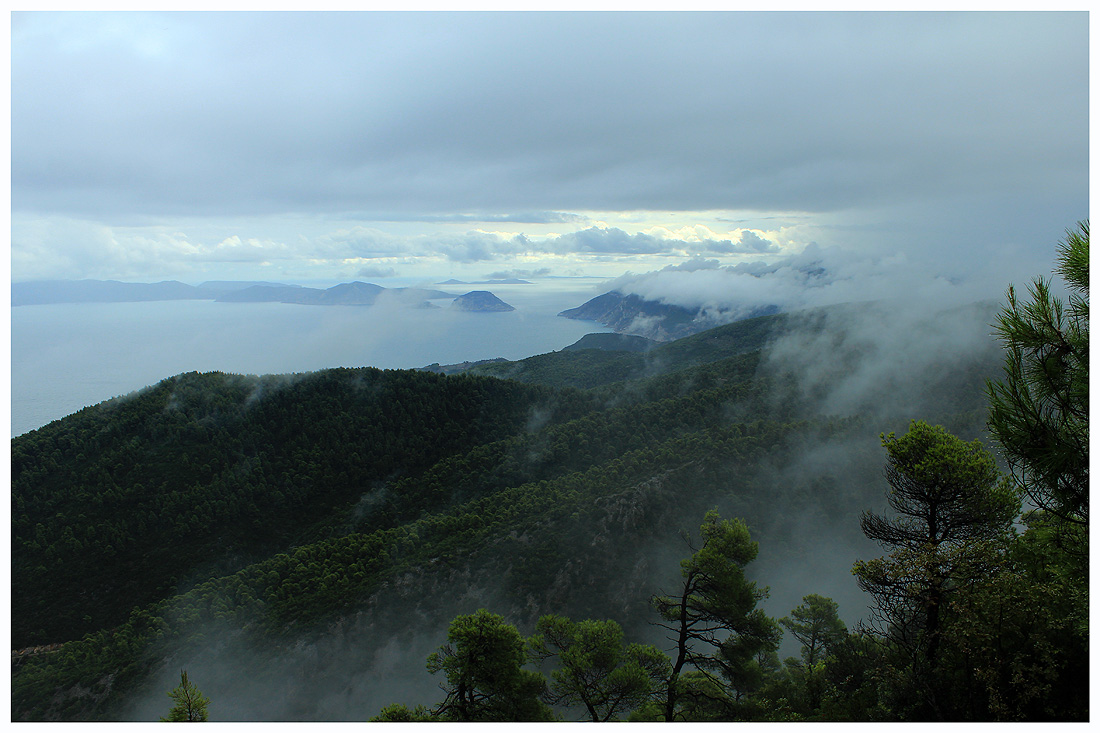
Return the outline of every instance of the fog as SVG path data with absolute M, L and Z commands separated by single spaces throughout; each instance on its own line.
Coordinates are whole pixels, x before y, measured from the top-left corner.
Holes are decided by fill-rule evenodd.
M 713 484 L 699 496 L 676 498 L 693 483 L 690 467 L 634 487 L 602 504 L 603 519 L 593 525 L 589 561 L 557 570 L 555 585 L 538 598 L 518 600 L 496 584 L 493 561 L 482 558 L 451 572 L 416 571 L 388 579 L 359 610 L 311 634 L 257 649 L 242 631 L 228 627 L 204 628 L 200 638 L 164 661 L 126 713 L 127 719 L 146 720 L 163 714 L 182 668 L 210 699 L 214 720 L 365 720 L 390 703 L 430 705 L 441 700 L 440 678 L 426 672 L 425 658 L 445 641 L 449 619 L 482 607 L 504 615 L 528 635 L 538 615 L 585 607 L 584 588 L 595 581 L 615 599 L 595 615 L 621 621 L 628 639 L 671 649 L 646 600 L 654 593 L 676 591 L 680 560 L 691 552 L 679 533 L 697 534 L 704 506 L 716 507 L 724 517 L 743 516 L 760 546 L 759 557 L 747 568 L 748 576 L 770 592 L 762 607 L 775 618 L 786 616 L 810 592 L 834 598 L 848 627 L 854 629 L 865 616 L 870 599 L 860 592 L 850 571 L 855 560 L 878 556 L 883 551 L 859 533 L 859 512 L 885 509 L 880 432 L 904 432 L 910 420 L 948 421 L 950 428 L 966 440 L 983 434 L 981 386 L 998 366 L 999 348 L 989 331 L 996 304 L 955 305 L 908 299 L 793 314 L 790 329 L 771 344 L 761 362 L 760 376 L 790 377 L 798 389 L 776 397 L 808 419 L 862 415 L 862 425 L 840 434 L 809 433 L 747 474 L 737 463 L 717 467 L 719 478 L 763 492 L 763 498 Z M 780 657 L 798 656 L 798 644 L 786 633 Z M 550 416 L 534 410 L 528 428 L 537 432 Z M 642 535 L 633 533 L 647 522 L 654 523 Z
M 963 263 L 956 259 L 943 260 L 928 253 L 915 254 L 884 247 L 879 252 L 859 252 L 847 248 L 810 245 L 794 256 L 774 256 L 734 265 L 723 265 L 717 260 L 699 256 L 646 273 L 627 273 L 609 282 L 606 289 L 703 311 L 703 317 L 717 324 L 735 321 L 769 305 L 786 312 L 835 304 L 875 301 L 895 301 L 910 309 L 916 317 L 930 310 L 947 308 L 990 299 L 1001 299 L 1009 283 L 1024 284 L 1037 275 L 1048 275 L 1060 232 L 1052 232 L 1050 246 L 1041 258 L 983 258 L 976 255 Z
M 384 300 L 373 306 L 310 306 L 276 303 L 221 303 L 206 301 L 172 301 L 141 303 L 57 304 L 13 308 L 11 341 L 12 435 L 20 435 L 92 404 L 137 390 L 185 371 L 218 371 L 247 374 L 293 373 L 335 367 L 417 368 L 434 363 L 448 364 L 499 357 L 517 359 L 566 347 L 588 332 L 609 330 L 603 326 L 556 317 L 559 311 L 583 301 L 593 280 L 553 280 L 532 285 L 494 286 L 494 292 L 518 309 L 508 313 L 463 313 L 446 308 L 422 309 Z

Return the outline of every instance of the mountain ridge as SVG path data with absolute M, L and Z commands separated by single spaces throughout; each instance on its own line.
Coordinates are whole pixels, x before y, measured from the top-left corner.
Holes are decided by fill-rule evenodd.
M 691 308 L 647 299 L 633 293 L 627 294 L 614 290 L 595 297 L 579 306 L 562 311 L 558 315 L 569 319 L 594 321 L 612 328 L 619 333 L 641 336 L 656 341 L 670 341 L 704 331 L 727 322 L 777 314 L 780 310 L 778 306 L 771 305 L 755 307 L 747 312 L 734 312 L 727 310 L 709 310 L 702 307 Z
M 708 508 L 746 519 L 763 553 L 756 571 L 784 604 L 816 591 L 854 603 L 816 567 L 823 543 L 845 556 L 862 552 L 858 514 L 879 496 L 878 434 L 902 428 L 909 414 L 837 413 L 822 391 L 850 370 L 826 369 L 809 384 L 778 368 L 767 352 L 780 342 L 822 343 L 845 359 L 868 359 L 868 344 L 842 330 L 860 327 L 850 310 L 751 318 L 637 352 L 574 348 L 448 376 L 407 370 L 339 369 L 296 375 L 183 374 L 129 397 L 93 406 L 12 441 L 13 597 L 13 641 L 20 647 L 64 641 L 60 649 L 23 659 L 13 668 L 12 719 L 123 719 L 152 717 L 163 704 L 166 681 L 186 667 L 228 719 L 321 719 L 326 715 L 308 675 L 335 690 L 344 674 L 413 683 L 425 676 L 422 654 L 383 669 L 370 650 L 422 635 L 442 641 L 450 616 L 491 607 L 527 629 L 543 613 L 617 620 L 634 639 L 652 636 L 648 597 L 679 578 L 680 528 L 694 526 Z M 985 378 L 1000 366 L 959 339 L 962 357 L 944 361 L 935 381 L 913 385 L 934 410 L 926 416 L 965 429 L 981 429 Z M 358 706 L 372 716 L 392 693 L 363 689 Z M 816 586 L 792 588 L 784 568 L 814 573 Z M 498 379 L 477 371 L 499 367 L 514 370 L 516 379 Z M 873 394 L 866 404 L 890 406 Z
M 114 280 L 50 280 L 12 283 L 12 306 L 94 302 L 144 302 L 174 300 L 213 300 L 217 302 L 274 302 L 316 305 L 373 305 L 381 296 L 402 303 L 424 307 L 427 301 L 445 298 L 454 298 L 453 294 L 433 289 L 411 288 L 388 288 L 358 281 L 344 283 L 325 289 L 286 284 L 257 281 L 210 281 L 194 286 L 173 280 L 153 283 L 125 282 Z

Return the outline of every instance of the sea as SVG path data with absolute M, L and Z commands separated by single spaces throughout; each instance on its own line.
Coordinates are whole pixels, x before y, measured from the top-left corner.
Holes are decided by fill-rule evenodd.
M 22 435 L 93 404 L 134 392 L 179 373 L 216 371 L 241 374 L 283 374 L 308 372 L 334 367 L 418 368 L 436 363 L 445 365 L 501 357 L 512 360 L 563 349 L 588 333 L 610 331 L 600 324 L 563 318 L 556 315 L 601 293 L 602 278 L 550 278 L 525 284 L 433 286 L 458 296 L 471 290 L 489 290 L 516 309 L 509 312 L 466 312 L 449 309 L 449 299 L 433 301 L 437 308 L 411 308 L 403 306 L 319 306 L 273 303 L 225 303 L 203 300 L 32 305 L 11 307 L 11 436 Z

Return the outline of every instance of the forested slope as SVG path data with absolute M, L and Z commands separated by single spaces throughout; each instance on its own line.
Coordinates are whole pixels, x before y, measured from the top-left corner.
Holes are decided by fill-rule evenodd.
M 12 441 L 13 583 L 13 644 L 18 647 L 63 641 L 122 622 L 131 609 L 185 589 L 195 582 L 312 540 L 315 523 L 324 523 L 375 484 L 422 471 L 444 458 L 523 430 L 532 410 L 558 420 L 587 411 L 590 401 L 575 394 L 466 375 L 449 379 L 427 373 L 358 369 L 285 377 L 249 377 L 219 374 L 186 374 L 165 380 L 139 395 L 90 408 Z
M 488 607 L 528 630 L 546 613 L 617 620 L 632 636 L 655 641 L 649 597 L 675 583 L 685 546 L 679 536 L 711 509 L 745 519 L 763 549 L 757 570 L 782 603 L 815 592 L 846 592 L 852 559 L 866 547 L 857 519 L 864 508 L 882 504 L 880 432 L 904 428 L 910 404 L 971 438 L 981 431 L 984 380 L 996 371 L 995 351 L 966 344 L 945 361 L 935 352 L 936 373 L 866 331 L 865 320 L 833 316 L 768 317 L 726 326 L 641 353 L 567 351 L 485 368 L 521 379 L 348 368 L 282 378 L 191 373 L 163 381 L 141 394 L 100 405 L 13 440 L 13 632 L 16 645 L 68 641 L 58 652 L 28 657 L 13 669 L 13 716 L 17 719 L 146 719 L 163 708 L 168 682 L 184 666 L 211 699 L 216 719 L 366 719 L 394 699 L 394 685 L 432 695 L 420 648 L 435 643 L 452 616 Z M 909 361 L 871 381 L 850 364 Z

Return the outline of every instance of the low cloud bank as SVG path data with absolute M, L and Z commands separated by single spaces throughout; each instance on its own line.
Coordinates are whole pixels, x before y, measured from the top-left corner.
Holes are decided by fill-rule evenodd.
M 924 312 L 988 300 L 1001 300 L 1009 283 L 1022 284 L 1040 273 L 1023 271 L 1011 262 L 984 262 L 979 266 L 941 264 L 930 258 L 923 260 L 898 251 L 876 254 L 810 244 L 800 253 L 768 262 L 759 260 L 724 266 L 718 260 L 695 256 L 682 263 L 642 274 L 628 273 L 608 283 L 606 289 L 640 296 L 646 299 L 725 316 L 720 320 L 731 321 L 767 306 L 789 311 L 828 305 L 874 301 L 900 301 Z

